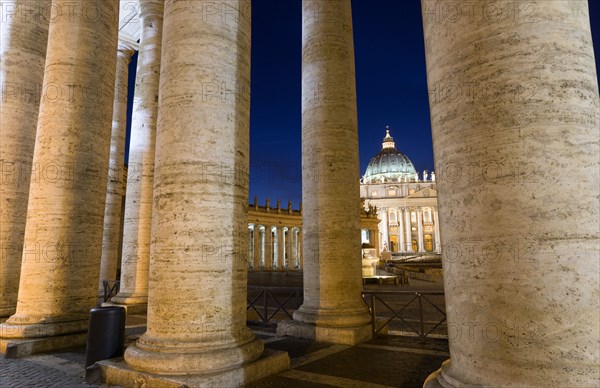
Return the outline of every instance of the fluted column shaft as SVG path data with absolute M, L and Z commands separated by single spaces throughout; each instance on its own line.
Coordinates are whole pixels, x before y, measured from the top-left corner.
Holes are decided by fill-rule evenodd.
M 304 251 L 304 303 L 294 314 L 294 320 L 306 324 L 331 327 L 360 327 L 368 323 L 370 319 L 360 293 L 362 287 L 359 191 L 358 130 L 357 125 L 354 56 L 350 0 L 326 2 L 310 0 L 303 0 L 302 105 L 302 167 L 303 183 L 302 188 Z M 333 333 L 327 340 L 334 342 L 339 340 Z
M 37 13 L 48 9 L 52 0 L 41 0 L 34 6 L 31 1 L 17 0 L 5 4 L 3 18 L 0 22 L 0 81 L 1 93 L 0 116 L 0 284 L 0 317 L 7 317 L 15 312 L 19 283 L 30 179 L 39 106 L 41 96 L 48 36 L 49 15 Z
M 439 2 L 426 0 L 422 3 L 433 138 L 441 229 L 443 236 L 444 277 L 451 361 L 427 383 L 448 386 L 552 386 L 589 387 L 599 385 L 600 345 L 600 310 L 598 264 L 600 253 L 599 207 L 600 187 L 600 104 L 587 1 L 518 1 L 510 6 L 510 15 L 496 13 L 507 9 L 502 1 L 475 2 L 473 15 L 486 15 L 485 20 L 467 18 L 448 20 L 435 17 Z M 446 94 L 447 87 L 465 86 L 476 93 Z
M 129 305 L 143 305 L 147 303 L 152 211 L 156 128 L 157 124 L 159 84 L 160 76 L 164 0 L 139 0 L 142 28 L 139 48 L 133 111 L 129 149 L 128 172 L 125 204 L 120 289 L 120 293 L 110 300 L 114 303 Z
M 257 358 L 263 350 L 263 345 L 246 326 L 247 261 L 246 256 L 249 153 L 250 63 L 250 1 L 227 1 L 227 14 L 207 14 L 203 12 L 208 1 L 166 1 L 165 8 L 155 179 L 147 332 L 125 352 L 125 360 L 130 366 L 143 371 L 168 374 L 204 374 L 238 367 Z
M 13 338 L 44 337 L 87 331 L 88 310 L 96 305 L 107 181 L 116 61 L 119 0 L 88 1 L 75 6 L 67 0 L 53 0 L 43 87 L 56 92 L 44 94 L 41 99 L 33 161 L 34 167 L 31 180 L 18 301 L 16 313 L 0 326 L 3 336 Z M 70 17 L 56 13 L 68 7 L 71 11 Z
M 123 197 L 125 193 L 124 180 L 124 158 L 127 118 L 128 76 L 131 57 L 135 52 L 133 45 L 125 42 L 120 42 L 117 52 L 117 61 L 113 110 L 109 168 L 104 220 L 104 225 L 101 262 L 100 266 L 99 293 L 103 293 L 103 280 L 115 281 L 117 274 L 121 227 L 122 208 Z

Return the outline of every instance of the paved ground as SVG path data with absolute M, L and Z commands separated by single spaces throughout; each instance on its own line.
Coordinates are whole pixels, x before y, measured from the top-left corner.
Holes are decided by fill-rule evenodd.
M 257 325 L 251 328 L 265 341 L 266 348 L 288 351 L 292 360 L 292 369 L 281 374 L 267 378 L 248 386 L 254 388 L 295 387 L 356 387 L 365 388 L 388 387 L 421 387 L 424 380 L 430 373 L 438 369 L 442 362 L 449 357 L 447 339 L 429 338 L 424 344 L 417 337 L 381 336 L 355 347 L 335 345 L 291 338 L 279 338 L 274 335 L 274 327 Z M 33 356 L 17 360 L 11 360 L 0 357 L 0 388 L 22 387 L 95 387 L 84 383 L 84 370 L 85 348 L 65 352 Z M 301 287 L 302 283 L 300 274 L 263 274 L 250 275 L 252 285 Z M 145 317 L 141 316 L 128 316 L 127 343 L 130 343 L 145 331 Z M 440 284 L 420 284 L 414 281 L 410 286 L 376 285 L 364 287 L 370 290 L 416 290 L 421 289 L 440 290 Z

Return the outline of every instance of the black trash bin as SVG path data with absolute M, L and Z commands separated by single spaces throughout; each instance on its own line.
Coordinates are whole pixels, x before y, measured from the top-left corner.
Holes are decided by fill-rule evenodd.
M 126 309 L 122 307 L 111 306 L 94 308 L 90 310 L 85 363 L 86 368 L 98 361 L 122 356 L 124 352 L 124 344 Z

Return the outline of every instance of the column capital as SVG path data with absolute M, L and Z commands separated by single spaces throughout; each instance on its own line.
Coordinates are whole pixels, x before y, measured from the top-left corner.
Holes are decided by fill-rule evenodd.
M 139 51 L 139 44 L 131 39 L 123 36 L 119 36 L 118 47 L 118 52 L 119 54 L 127 56 L 129 59 L 138 49 Z

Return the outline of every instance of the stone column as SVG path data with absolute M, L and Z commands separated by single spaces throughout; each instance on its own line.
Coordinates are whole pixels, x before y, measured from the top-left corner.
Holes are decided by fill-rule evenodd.
M 304 303 L 294 314 L 294 321 L 278 326 L 278 333 L 337 343 L 355 344 L 371 337 L 369 313 L 361 298 L 362 281 L 361 264 L 359 173 L 354 57 L 350 0 L 328 1 L 303 0 L 302 111 L 303 185 L 302 190 L 305 269 L 304 274 Z
M 297 270 L 296 266 L 298 261 L 298 242 L 297 229 L 293 227 L 293 228 L 290 229 L 291 245 L 291 249 L 290 250 L 291 254 L 290 259 L 290 269 Z
M 0 326 L 3 350 L 13 339 L 41 338 L 38 342 L 28 343 L 19 356 L 39 351 L 38 344 L 46 351 L 66 346 L 72 346 L 85 340 L 89 309 L 96 306 L 107 182 L 116 62 L 119 0 L 88 1 L 74 4 L 67 0 L 53 0 L 44 77 L 44 90 L 40 106 L 33 162 L 21 271 L 21 276 L 16 313 Z M 69 17 L 59 13 L 61 9 L 70 9 Z M 23 343 L 16 341 L 16 348 Z
M 110 302 L 127 306 L 130 312 L 145 312 L 147 303 L 153 192 L 155 143 L 158 109 L 158 98 L 160 74 L 164 0 L 139 0 L 140 16 L 142 27 L 139 50 L 136 83 L 129 149 L 128 173 L 125 204 L 120 293 L 112 298 Z
M 383 208 L 381 209 L 382 213 L 382 217 L 381 224 L 383 225 L 382 230 L 382 235 L 383 239 L 382 244 L 382 249 L 386 248 L 389 252 L 389 248 L 390 243 L 389 238 L 388 215 L 388 210 L 387 208 Z
M 303 245 L 303 235 L 301 227 L 297 232 L 297 254 L 299 265 L 299 270 L 303 271 L 304 270 L 304 266 Z
M 417 234 L 418 248 L 418 252 L 424 252 L 423 233 L 422 207 L 418 207 L 417 210 Z
M 253 254 L 254 266 L 254 270 L 257 271 L 261 270 L 261 246 L 262 246 L 261 242 L 260 225 L 259 225 L 255 223 L 254 226 L 254 246 L 253 244 L 254 249 Z
M 435 241 L 435 247 L 436 253 L 440 254 L 441 252 L 441 246 L 440 229 L 439 225 L 438 208 L 434 206 L 433 210 L 434 214 L 434 221 Z
M 475 18 L 444 20 L 437 11 L 440 1 L 423 1 L 423 14 L 434 151 L 437 176 L 441 228 L 443 236 L 444 275 L 451 360 L 427 380 L 426 386 L 598 386 L 600 357 L 600 318 L 598 262 L 600 243 L 599 229 L 600 163 L 600 104 L 587 1 L 556 1 L 521 2 L 504 9 L 504 2 L 481 1 L 473 3 Z M 467 85 L 476 95 L 439 93 L 449 85 Z
M 0 117 L 0 282 L 0 318 L 9 316 L 15 312 L 19 282 L 31 170 L 40 100 L 42 89 L 48 35 L 49 15 L 40 11 L 49 9 L 51 0 L 43 0 L 36 3 L 24 0 L 17 0 L 3 4 L 0 25 L 0 80 L 1 94 Z
M 134 369 L 159 374 L 209 374 L 237 368 L 258 358 L 264 346 L 246 326 L 246 293 L 247 283 L 246 246 L 249 151 L 250 63 L 250 1 L 229 1 L 223 15 L 220 8 L 209 14 L 205 8 L 214 2 L 190 1 L 170 1 L 165 4 L 163 44 L 156 160 L 147 331 L 125 354 L 125 361 Z M 241 382 L 221 381 L 221 386 L 238 386 L 247 381 L 242 374 Z
M 405 221 L 406 243 L 406 252 L 414 252 L 412 245 L 412 234 L 411 215 L 410 208 L 406 206 L 405 211 Z
M 294 260 L 292 256 L 293 246 L 293 227 L 288 227 L 287 230 L 286 244 L 286 248 L 287 260 L 286 258 L 287 266 L 287 270 L 294 270 L 295 264 Z
M 117 64 L 115 82 L 109 167 L 107 192 L 106 197 L 101 263 L 100 264 L 99 295 L 103 295 L 103 280 L 116 281 L 120 241 L 122 206 L 124 191 L 124 154 L 126 131 L 129 64 L 132 56 L 136 52 L 137 43 L 120 41 L 117 53 Z
M 272 271 L 272 260 L 273 262 L 272 254 L 273 250 L 272 235 L 271 226 L 265 225 L 264 234 L 264 265 L 265 271 Z
M 284 257 L 285 249 L 285 242 L 286 244 L 284 233 L 284 229 L 281 225 L 277 228 L 278 246 L 278 268 L 281 272 L 281 270 L 285 270 L 285 255 Z
M 403 208 L 398 208 L 398 234 L 399 248 L 399 252 L 405 252 L 404 229 Z

